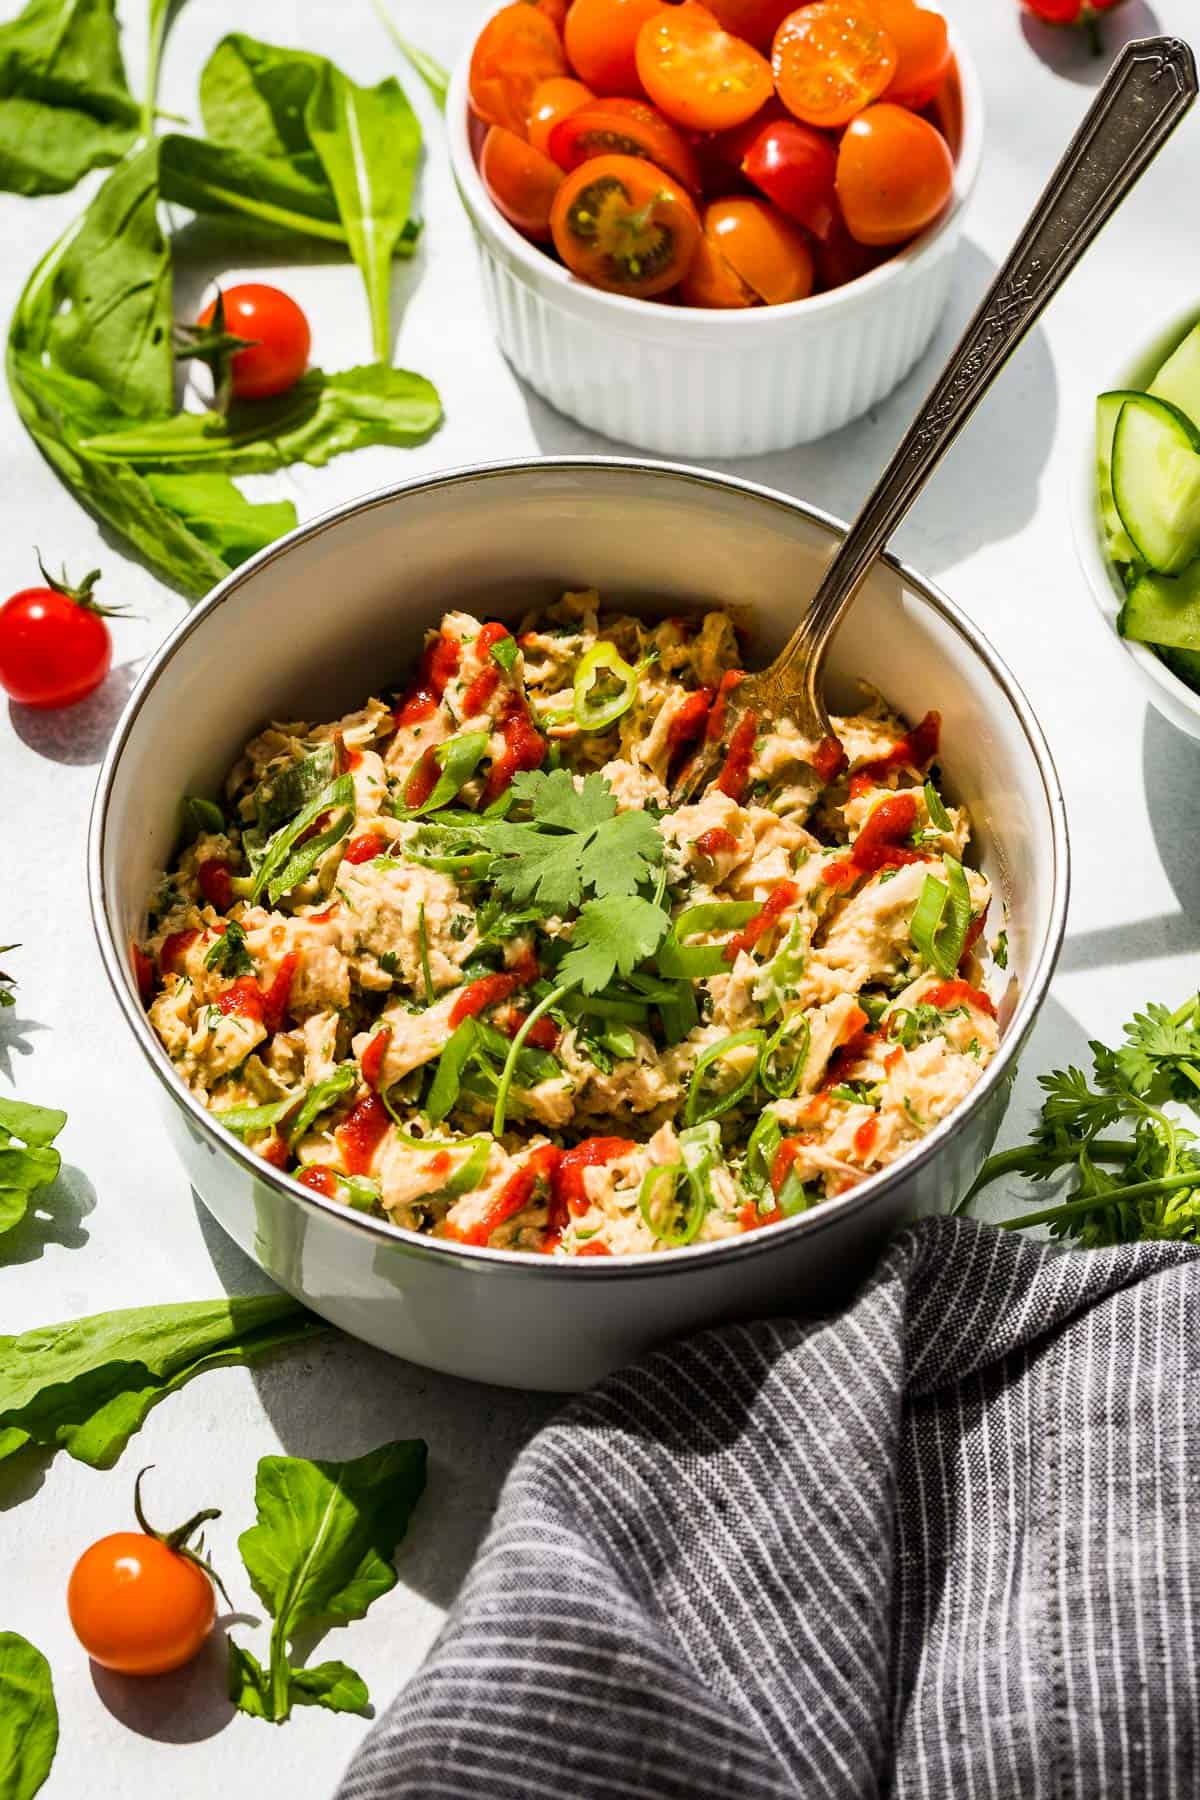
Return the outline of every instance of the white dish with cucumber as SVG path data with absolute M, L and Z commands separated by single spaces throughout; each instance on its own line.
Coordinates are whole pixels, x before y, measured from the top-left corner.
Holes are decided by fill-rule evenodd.
M 1096 601 L 1147 688 L 1148 698 L 1178 728 L 1200 740 L 1200 309 L 1194 304 L 1160 328 L 1097 398 L 1094 424 L 1080 460 L 1074 513 L 1077 547 Z

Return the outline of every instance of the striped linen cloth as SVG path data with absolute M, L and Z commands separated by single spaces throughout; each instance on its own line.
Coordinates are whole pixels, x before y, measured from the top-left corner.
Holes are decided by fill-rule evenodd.
M 825 1322 L 784 1319 L 714 1330 L 654 1355 L 566 1406 L 514 1465 L 488 1539 L 427 1662 L 373 1729 L 345 1777 L 338 1800 L 463 1796 L 475 1800 L 773 1800 L 777 1797 L 923 1796 L 943 1800 L 1085 1800 L 1200 1795 L 1200 1251 L 1165 1243 L 1069 1254 L 966 1221 L 936 1220 L 898 1236 L 849 1309 Z

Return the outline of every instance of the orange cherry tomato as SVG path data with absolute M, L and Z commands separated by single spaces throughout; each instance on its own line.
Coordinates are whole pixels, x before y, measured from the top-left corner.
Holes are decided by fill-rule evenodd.
M 701 239 L 690 267 L 680 289 L 680 296 L 686 306 L 729 310 L 749 308 L 761 304 L 759 297 L 733 269 L 706 233 Z
M 600 95 L 638 96 L 643 92 L 634 53 L 641 26 L 662 10 L 661 0 L 573 0 L 563 31 L 567 53 L 577 75 Z
M 573 112 L 594 99 L 593 91 L 574 77 L 549 77 L 538 85 L 532 97 L 528 127 L 528 142 L 543 155 L 549 155 L 549 137 L 554 127 Z
M 895 74 L 899 58 L 896 46 L 869 8 L 851 0 L 844 4 L 821 0 L 794 11 L 780 26 L 773 43 L 772 64 L 776 88 L 783 103 L 803 123 L 832 129 L 847 124 L 861 109 L 882 94 Z
M 795 0 L 704 0 L 724 30 L 737 37 L 746 40 L 763 52 L 769 52 L 775 32 L 783 20 L 795 8 Z
M 506 219 L 525 235 L 534 239 L 549 240 L 551 209 L 563 176 L 557 164 L 514 133 L 498 126 L 490 126 L 479 159 L 479 173 L 493 202 Z
M 763 304 L 773 305 L 804 299 L 812 293 L 814 282 L 814 261 L 806 233 L 764 200 L 737 197 L 713 202 L 706 209 L 703 222 L 705 238 L 733 272 Z
M 679 131 L 646 101 L 616 97 L 586 104 L 558 123 L 550 133 L 550 153 L 563 170 L 571 171 L 590 158 L 615 154 L 641 157 L 668 172 L 694 193 L 701 191 L 700 167 L 693 149 Z
M 615 155 L 590 159 L 565 178 L 558 192 L 550 219 L 554 243 L 564 263 L 578 277 L 608 291 L 625 295 L 649 297 L 665 292 L 686 275 L 701 236 L 699 216 L 686 190 L 669 176 L 640 158 Z
M 682 4 L 664 8 L 642 26 L 637 43 L 637 69 L 646 92 L 668 118 L 688 129 L 721 131 L 749 120 L 772 95 L 771 65 L 752 45 L 724 31 L 710 10 L 693 0 L 683 0 Z
M 569 0 L 533 0 L 539 11 L 543 12 L 554 25 L 561 35 L 569 7 Z
M 869 7 L 896 46 L 899 63 L 884 96 L 889 101 L 919 110 L 934 99 L 949 73 L 952 59 L 946 21 L 940 14 L 917 5 L 914 0 L 868 0 Z
M 488 124 L 500 125 L 522 137 L 526 134 L 533 96 L 539 84 L 552 76 L 565 76 L 570 73 L 559 32 L 547 14 L 528 0 L 511 0 L 484 27 L 473 48 L 469 74 L 469 98 L 472 109 Z
M 848 126 L 839 146 L 836 188 L 849 234 L 864 245 L 900 244 L 924 229 L 940 214 L 952 192 L 954 167 L 949 148 L 935 126 L 905 108 L 887 103 L 869 107 Z

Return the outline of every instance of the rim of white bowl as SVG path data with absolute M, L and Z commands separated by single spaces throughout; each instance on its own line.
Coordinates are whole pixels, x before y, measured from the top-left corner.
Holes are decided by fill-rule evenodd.
M 1076 552 L 1094 602 L 1114 640 L 1145 677 L 1174 702 L 1200 721 L 1200 695 L 1177 676 L 1149 646 L 1120 635 L 1116 622 L 1126 593 L 1115 567 L 1104 552 L 1100 528 L 1096 479 L 1096 435 L 1094 415 L 1089 414 L 1081 431 L 1072 474 L 1073 495 L 1070 508 Z M 1141 348 L 1127 358 L 1096 394 L 1122 388 L 1143 389 L 1172 350 L 1200 320 L 1200 300 L 1194 300 L 1184 309 L 1177 308 L 1160 318 L 1154 330 L 1141 340 Z
M 390 504 L 406 495 L 524 474 L 633 472 L 648 480 L 679 481 L 733 492 L 808 520 L 831 534 L 844 535 L 847 524 L 821 509 L 770 487 L 685 464 L 633 457 L 563 456 L 498 460 L 418 476 L 342 503 L 300 526 L 238 567 L 185 615 L 146 665 L 116 725 L 98 777 L 88 826 L 87 883 L 93 926 L 106 974 L 127 1023 L 158 1081 L 208 1147 L 290 1201 L 354 1233 L 363 1233 L 420 1257 L 451 1259 L 467 1271 L 507 1268 L 538 1280 L 625 1280 L 683 1277 L 694 1267 L 772 1253 L 784 1234 L 815 1234 L 860 1211 L 869 1211 L 890 1187 L 934 1158 L 966 1119 L 978 1112 L 1015 1070 L 1015 1062 L 1049 988 L 1065 930 L 1070 886 L 1070 856 L 1065 801 L 1049 745 L 1032 708 L 1010 670 L 978 628 L 938 587 L 888 551 L 880 557 L 963 639 L 1022 729 L 1042 781 L 1050 828 L 1052 860 L 1049 915 L 1044 936 L 994 1059 L 967 1098 L 898 1161 L 811 1210 L 750 1233 L 674 1250 L 595 1259 L 561 1258 L 460 1244 L 428 1236 L 347 1208 L 275 1170 L 220 1126 L 166 1059 L 129 980 L 128 949 L 109 931 L 103 866 L 109 804 L 116 771 L 143 704 L 183 643 L 262 568 L 339 525 L 344 518 Z
M 605 316 L 611 323 L 642 321 L 649 325 L 729 333 L 750 332 L 804 319 L 815 320 L 836 312 L 843 315 L 872 304 L 876 297 L 904 278 L 942 243 L 960 220 L 976 185 L 982 160 L 985 114 L 982 87 L 973 61 L 959 32 L 950 24 L 949 35 L 958 70 L 962 101 L 962 139 L 956 159 L 952 199 L 942 215 L 914 240 L 876 268 L 842 286 L 798 301 L 746 309 L 699 308 L 675 304 L 664 306 L 640 298 L 613 294 L 583 282 L 516 230 L 495 207 L 482 182 L 469 140 L 467 93 L 471 48 L 466 50 L 455 65 L 448 88 L 445 113 L 451 166 L 469 214 L 493 235 L 532 285 L 546 288 L 558 303 L 587 317 Z

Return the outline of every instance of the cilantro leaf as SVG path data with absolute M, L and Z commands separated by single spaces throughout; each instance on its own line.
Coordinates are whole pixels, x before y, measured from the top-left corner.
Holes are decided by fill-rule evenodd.
M 615 796 L 603 776 L 593 771 L 578 788 L 568 771 L 526 772 L 515 777 L 513 787 L 518 804 L 528 805 L 534 818 L 526 824 L 481 820 L 448 828 L 460 838 L 495 855 L 491 876 L 497 893 L 520 906 L 535 902 L 548 912 L 565 913 L 579 906 L 589 888 L 601 898 L 615 895 L 634 896 L 641 885 L 650 880 L 663 858 L 663 841 L 652 818 L 640 811 L 618 813 Z
M 514 777 L 513 789 L 517 802 L 530 805 L 534 820 L 538 825 L 570 832 L 588 832 L 614 816 L 618 808 L 607 780 L 597 772 L 588 773 L 578 789 L 571 773 L 565 769 L 548 772 L 521 772 Z
M 630 811 L 620 814 L 598 827 L 580 858 L 583 880 L 600 898 L 634 894 L 639 886 L 650 878 L 663 857 L 662 839 L 653 821 L 642 811 Z
M 1116 1054 L 1116 1061 L 1124 1078 L 1136 1092 L 1147 1096 L 1155 1089 L 1163 1096 L 1185 1099 L 1200 1086 L 1200 1077 L 1187 1077 L 1184 1064 L 1200 1065 L 1200 1034 L 1197 1030 L 1194 1010 L 1184 1019 L 1162 1004 L 1151 1003 L 1126 1026 L 1126 1042 Z
M 655 952 L 671 924 L 665 912 L 644 898 L 613 896 L 586 902 L 574 927 L 569 949 L 557 969 L 559 982 L 579 985 L 586 994 L 598 993 L 618 974 L 629 977 L 638 963 Z
M 230 978 L 253 974 L 255 966 L 248 950 L 244 930 L 237 921 L 230 920 L 223 934 L 219 935 L 204 957 L 204 964 L 207 969 L 220 972 Z

